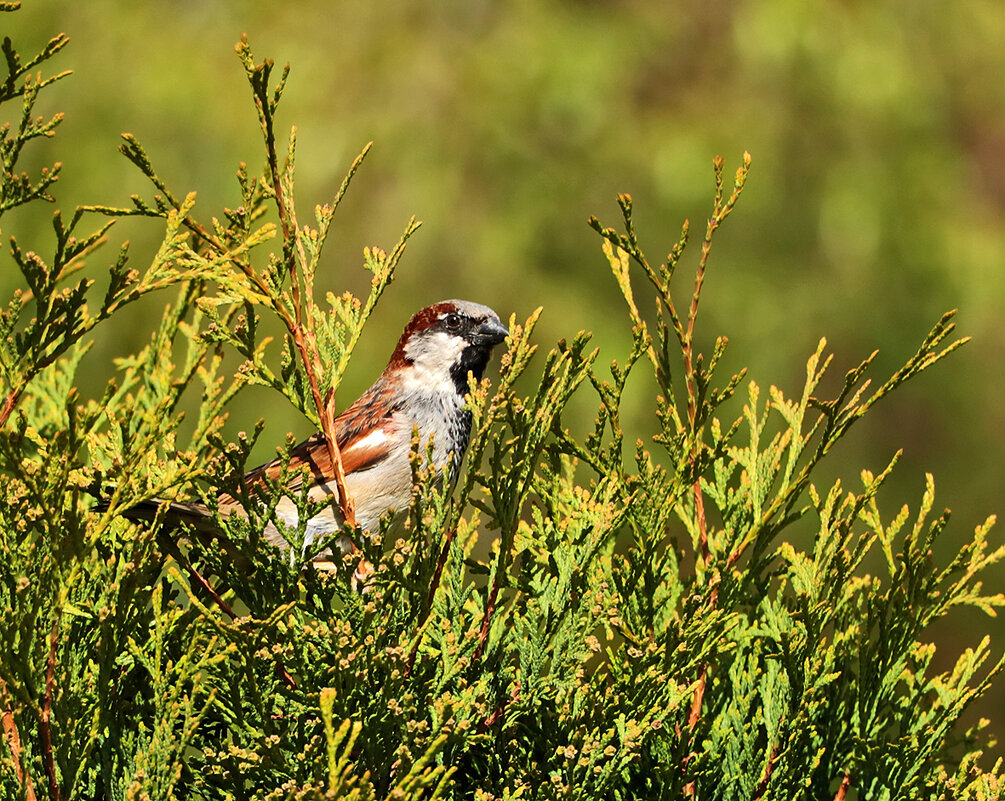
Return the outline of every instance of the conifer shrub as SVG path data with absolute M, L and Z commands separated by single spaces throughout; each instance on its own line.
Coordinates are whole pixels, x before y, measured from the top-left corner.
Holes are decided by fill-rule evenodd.
M 497 377 L 470 385 L 473 434 L 465 467 L 453 492 L 437 491 L 416 442 L 414 497 L 404 538 L 353 535 L 377 571 L 364 592 L 350 583 L 351 562 L 331 573 L 291 563 L 261 538 L 280 486 L 247 503 L 248 519 L 220 519 L 217 539 L 124 520 L 120 512 L 145 499 L 234 493 L 262 427 L 232 443 L 221 436 L 226 404 L 246 386 L 262 384 L 330 433 L 339 383 L 370 313 L 393 276 L 416 222 L 390 251 L 367 248 L 370 296 L 320 294 L 314 283 L 325 238 L 364 149 L 334 199 L 304 223 L 294 205 L 294 134 L 280 147 L 275 116 L 288 71 L 279 76 L 238 45 L 264 135 L 264 169 L 238 171 L 239 203 L 215 216 L 200 217 L 193 194 L 171 191 L 136 138 L 126 135 L 120 148 L 153 187 L 126 207 L 88 206 L 53 218 L 52 248 L 44 255 L 10 246 L 23 283 L 0 313 L 0 644 L 0 789 L 10 799 L 393 799 L 592 798 L 820 799 L 999 798 L 1003 770 L 979 724 L 961 731 L 960 719 L 1002 669 L 1001 649 L 984 638 L 945 671 L 935 668 L 930 626 L 959 606 L 993 615 L 1005 598 L 982 588 L 981 573 L 1005 553 L 988 545 L 991 517 L 946 561 L 932 556 L 950 515 L 935 513 L 931 475 L 917 508 L 884 518 L 876 498 L 897 460 L 845 483 L 820 484 L 818 465 L 874 404 L 962 344 L 947 313 L 898 372 L 872 385 L 869 356 L 827 397 L 819 387 L 830 362 L 823 341 L 807 362 L 805 384 L 794 396 L 719 372 L 725 338 L 706 356 L 695 347 L 701 295 L 712 240 L 740 197 L 751 162 L 746 155 L 731 181 L 717 158 L 712 211 L 687 275 L 674 278 L 690 238 L 686 223 L 663 264 L 646 257 L 634 228 L 631 197 L 622 195 L 618 229 L 591 220 L 624 303 L 632 347 L 608 366 L 583 332 L 539 354 L 533 331 L 541 311 L 509 323 L 512 334 Z M 1 212 L 50 198 L 59 165 L 33 176 L 16 171 L 23 147 L 54 132 L 61 118 L 34 116 L 39 92 L 67 74 L 34 75 L 68 43 L 62 35 L 25 61 L 7 40 L 0 104 L 21 109 L 3 135 Z M 80 397 L 74 376 L 98 326 L 113 327 L 119 309 L 156 291 L 167 303 L 142 349 L 110 366 L 102 397 Z M 142 216 L 165 231 L 157 253 L 136 256 L 123 247 L 100 275 L 92 268 L 115 218 Z M 647 387 L 655 437 L 625 430 L 619 411 L 628 381 Z M 578 392 L 597 404 L 593 423 L 566 419 L 567 403 Z M 269 318 L 287 333 L 277 345 L 260 333 Z M 304 521 L 318 506 L 298 498 Z M 183 429 L 182 404 L 198 409 Z

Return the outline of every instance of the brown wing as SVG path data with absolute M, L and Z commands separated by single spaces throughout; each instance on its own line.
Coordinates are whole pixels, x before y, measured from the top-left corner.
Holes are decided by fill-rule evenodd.
M 336 435 L 345 474 L 373 467 L 388 456 L 392 417 L 397 408 L 387 402 L 390 390 L 383 376 L 375 384 L 335 420 Z M 334 474 L 331 457 L 323 434 L 318 432 L 295 446 L 290 455 L 289 466 L 289 488 L 295 492 L 302 487 L 303 466 L 308 466 L 313 479 L 316 483 L 327 483 L 333 480 Z M 245 483 L 252 484 L 264 477 L 274 480 L 283 472 L 281 460 L 277 459 L 245 474 Z

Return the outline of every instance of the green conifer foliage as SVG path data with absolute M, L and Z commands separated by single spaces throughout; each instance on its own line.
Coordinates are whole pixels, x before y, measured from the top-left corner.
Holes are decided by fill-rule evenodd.
M 395 248 L 364 250 L 371 294 L 317 297 L 316 273 L 335 212 L 367 151 L 360 154 L 334 198 L 303 223 L 295 205 L 295 128 L 280 155 L 275 117 L 288 71 L 280 76 L 238 44 L 264 137 L 264 168 L 238 170 L 239 206 L 203 218 L 192 194 L 171 191 L 136 138 L 126 135 L 120 149 L 152 185 L 127 208 L 88 206 L 55 218 L 52 249 L 44 255 L 10 247 L 24 284 L 0 313 L 0 716 L 0 791 L 11 799 L 493 799 L 539 798 L 872 799 L 999 798 L 1003 771 L 977 727 L 961 732 L 960 717 L 1002 670 L 1001 646 L 984 640 L 939 669 L 929 626 L 959 606 L 993 615 L 1005 598 L 982 588 L 982 571 L 1005 554 L 989 545 L 990 518 L 949 561 L 934 556 L 950 516 L 935 513 L 931 475 L 918 508 L 884 517 L 876 497 L 897 460 L 850 483 L 820 484 L 818 466 L 871 406 L 962 344 L 947 313 L 896 374 L 871 384 L 869 356 L 828 397 L 820 388 L 830 360 L 823 341 L 807 362 L 805 386 L 794 397 L 719 372 L 725 338 L 706 356 L 696 347 L 701 295 L 714 236 L 739 199 L 751 164 L 747 155 L 730 181 L 721 158 L 714 161 L 715 201 L 690 275 L 677 276 L 690 237 L 687 224 L 662 264 L 647 259 L 634 228 L 631 197 L 618 198 L 624 224 L 616 230 L 591 220 L 625 305 L 632 349 L 607 369 L 583 332 L 540 354 L 533 334 L 541 309 L 511 326 L 498 377 L 470 384 L 473 437 L 464 470 L 452 494 L 438 491 L 415 445 L 415 490 L 404 537 L 352 532 L 376 571 L 365 592 L 351 586 L 352 558 L 333 573 L 291 564 L 261 537 L 281 494 L 280 481 L 254 500 L 237 483 L 260 432 L 225 443 L 221 433 L 228 401 L 249 384 L 262 385 L 330 435 L 342 377 L 364 325 L 389 283 L 417 224 L 410 220 Z M 35 76 L 67 43 L 57 36 L 35 57 L 24 60 L 7 40 L 0 104 L 21 103 L 20 123 L 2 131 L 0 211 L 50 198 L 59 165 L 34 176 L 16 172 L 21 149 L 61 121 L 34 116 L 39 92 L 66 72 Z M 81 398 L 73 385 L 94 331 L 127 304 L 156 291 L 166 304 L 144 348 L 108 367 L 108 387 L 99 398 Z M 214 497 L 223 489 L 244 499 L 248 519 L 219 518 L 217 538 L 122 519 L 121 511 L 151 497 Z M 94 269 L 115 218 L 142 216 L 164 229 L 163 244 L 138 267 L 124 246 L 102 272 Z M 629 381 L 646 391 L 659 434 L 645 442 L 625 427 L 618 410 Z M 592 425 L 568 418 L 573 395 L 592 397 L 598 411 Z M 284 333 L 280 344 L 261 333 L 273 323 Z M 183 401 L 199 411 L 183 428 Z M 297 498 L 306 521 L 318 504 Z

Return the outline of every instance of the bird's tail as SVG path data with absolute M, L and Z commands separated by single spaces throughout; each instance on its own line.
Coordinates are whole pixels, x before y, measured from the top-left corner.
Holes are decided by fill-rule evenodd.
M 166 501 L 156 498 L 150 498 L 122 511 L 121 516 L 129 520 L 138 522 L 143 521 L 151 522 L 159 518 L 165 528 L 176 528 L 179 524 L 186 523 L 201 532 L 217 532 L 218 528 L 209 509 L 203 503 Z M 99 512 L 107 507 L 107 501 L 100 501 L 96 508 Z
M 160 521 L 158 536 L 162 544 L 174 556 L 177 545 L 171 533 L 183 524 L 205 545 L 215 542 L 226 551 L 233 561 L 244 565 L 248 565 L 248 559 L 240 553 L 233 543 L 222 537 L 214 515 L 205 504 L 197 502 L 179 502 L 152 498 L 140 502 L 120 512 L 123 518 L 136 522 L 147 522 Z M 316 569 L 325 571 L 338 569 L 339 563 L 329 548 L 313 556 L 312 560 Z M 289 544 L 275 526 L 270 524 L 263 531 L 264 539 L 284 552 L 291 550 Z M 356 549 L 352 541 L 343 535 L 333 544 L 339 556 Z M 355 578 L 362 582 L 374 569 L 364 560 L 359 565 L 365 571 Z M 100 499 L 95 509 L 100 512 L 108 507 L 107 500 Z M 244 514 L 238 507 L 227 510 L 224 514 Z M 292 560 L 297 558 L 292 553 L 288 556 Z
M 157 538 L 162 548 L 184 565 L 187 561 L 182 555 L 175 533 L 183 524 L 205 547 L 222 547 L 234 564 L 244 569 L 250 569 L 250 562 L 228 538 L 219 536 L 220 530 L 211 511 L 203 503 L 168 501 L 157 498 L 150 498 L 119 512 L 123 518 L 136 522 L 158 522 Z M 102 511 L 108 508 L 108 499 L 99 499 L 94 511 Z

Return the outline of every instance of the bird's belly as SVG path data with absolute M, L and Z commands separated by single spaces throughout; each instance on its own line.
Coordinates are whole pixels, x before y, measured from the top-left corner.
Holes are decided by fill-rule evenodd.
M 371 468 L 349 474 L 346 478 L 347 489 L 355 504 L 356 521 L 364 531 L 375 532 L 379 530 L 380 518 L 392 510 L 403 513 L 411 500 L 412 480 L 407 449 L 399 454 L 392 454 Z M 304 552 L 309 551 L 313 543 L 341 529 L 343 520 L 337 505 L 333 503 L 307 522 L 304 534 Z M 276 507 L 276 516 L 287 526 L 295 529 L 300 521 L 296 505 L 290 498 L 284 497 Z M 309 498 L 316 502 L 338 497 L 338 491 L 334 481 L 317 485 L 309 491 Z M 349 537 L 342 537 L 334 543 L 345 554 L 353 549 Z M 314 558 L 330 558 L 331 554 L 327 551 Z M 289 547 L 283 538 L 279 547 Z

